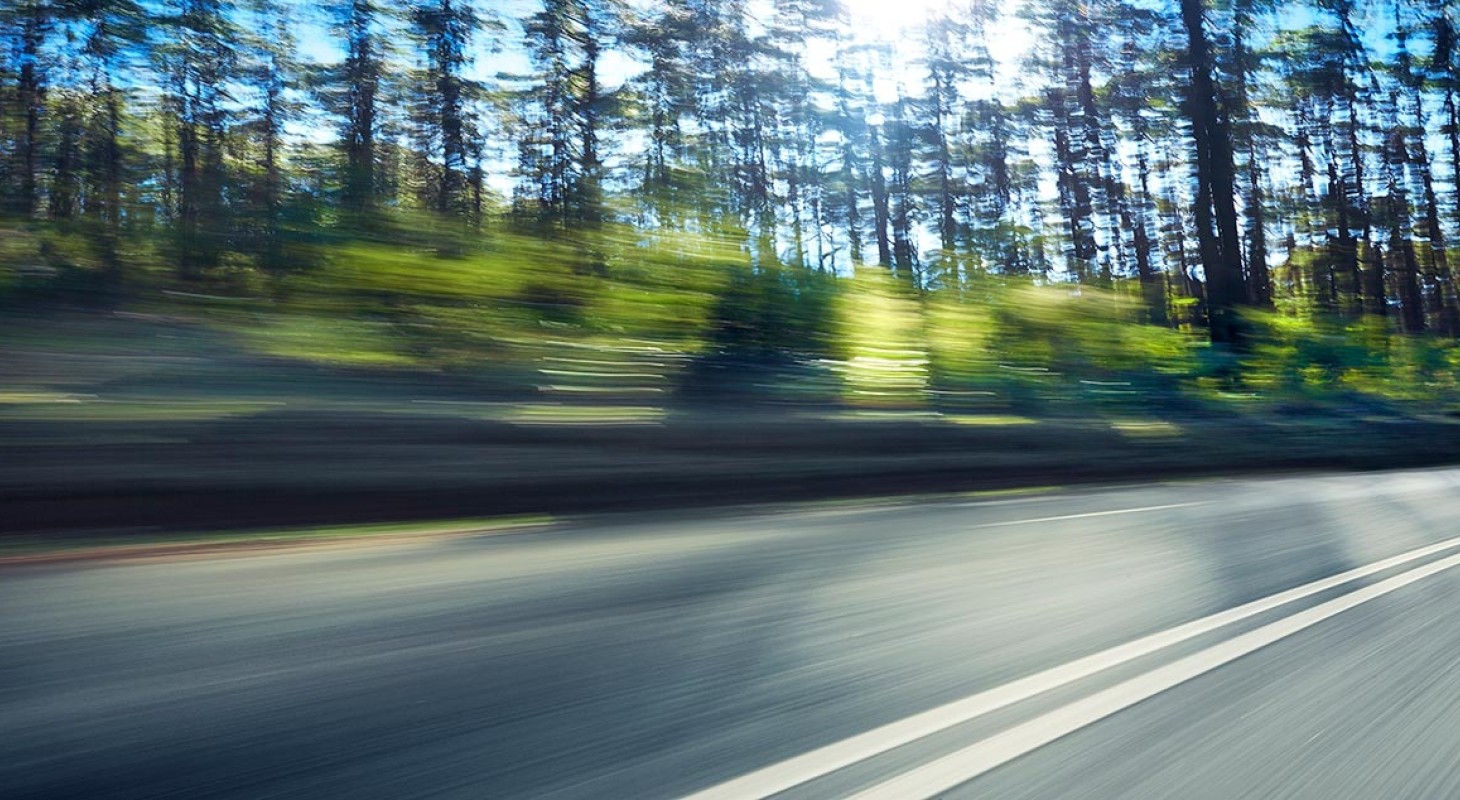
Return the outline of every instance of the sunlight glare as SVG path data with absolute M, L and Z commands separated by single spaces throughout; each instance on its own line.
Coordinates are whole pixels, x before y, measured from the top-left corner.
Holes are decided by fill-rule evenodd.
M 931 15 L 947 11 L 951 8 L 967 5 L 968 0 L 843 0 L 852 24 L 863 29 L 869 38 L 891 39 L 925 22 Z M 1032 43 L 1032 38 L 1027 26 L 1018 16 L 1022 4 L 1021 0 L 974 0 L 974 2 L 995 2 L 999 8 L 996 21 L 990 30 L 984 32 L 990 52 L 996 60 L 1010 63 L 1024 54 Z
M 873 35 L 884 35 L 922 23 L 932 13 L 946 9 L 952 4 L 952 0 L 843 0 L 854 23 L 871 25 Z

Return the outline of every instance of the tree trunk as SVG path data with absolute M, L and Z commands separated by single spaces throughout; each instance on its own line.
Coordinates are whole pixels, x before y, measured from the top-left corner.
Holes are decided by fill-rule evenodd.
M 26 216 L 35 216 L 41 212 L 41 199 L 39 179 L 41 146 L 40 139 L 45 97 L 42 74 L 39 67 L 40 49 L 48 26 L 47 13 L 40 0 L 30 0 L 22 25 L 20 48 L 20 67 L 17 84 L 17 98 L 24 117 L 21 140 L 17 148 L 20 154 L 19 190 L 15 202 L 15 211 Z
M 122 283 L 122 266 L 119 254 L 122 216 L 122 153 L 120 145 L 121 103 L 119 90 L 108 83 L 104 89 L 105 109 L 103 136 L 98 156 L 101 162 L 101 180 L 102 256 L 113 291 L 119 290 Z
M 1138 201 L 1139 211 L 1132 222 L 1126 224 L 1133 229 L 1133 243 L 1137 273 L 1147 311 L 1148 321 L 1153 324 L 1164 325 L 1168 323 L 1164 282 L 1152 265 L 1150 249 L 1149 222 L 1146 212 L 1150 207 L 1149 160 L 1143 143 L 1141 143 L 1137 153 L 1140 190 Z
M 373 30 L 375 11 L 369 0 L 353 0 L 349 18 L 345 77 L 348 102 L 344 147 L 346 155 L 346 172 L 343 191 L 346 208 L 358 214 L 365 214 L 373 210 L 376 204 L 376 106 L 379 83 L 379 67 Z
M 893 260 L 889 231 L 890 217 L 890 207 L 881 139 L 878 128 L 874 126 L 870 129 L 871 171 L 871 187 L 874 215 L 874 231 L 878 253 L 878 262 L 880 266 L 892 268 Z
M 1244 296 L 1240 257 L 1240 249 L 1235 200 L 1230 133 L 1219 109 L 1209 43 L 1204 30 L 1203 0 L 1181 0 L 1182 15 L 1188 38 L 1188 66 L 1192 81 L 1189 100 L 1195 149 L 1198 191 L 1196 212 L 1206 283 L 1208 318 L 1211 339 L 1214 344 L 1240 345 L 1243 339 L 1236 309 Z
M 1256 132 L 1253 127 L 1248 84 L 1248 52 L 1246 35 L 1250 25 L 1251 2 L 1244 2 L 1235 10 L 1233 32 L 1233 57 L 1236 80 L 1235 104 L 1247 157 L 1245 207 L 1247 248 L 1246 279 L 1247 303 L 1259 307 L 1272 308 L 1271 277 L 1267 261 L 1268 255 L 1261 160 Z
M 1421 134 L 1415 137 L 1416 159 L 1424 201 L 1424 224 L 1428 259 L 1432 269 L 1429 307 L 1437 322 L 1440 332 L 1449 336 L 1460 335 L 1460 303 L 1453 274 L 1449 266 L 1448 247 L 1441 219 L 1440 209 L 1427 150 L 1424 146 L 1424 124 L 1420 116 L 1418 128 Z

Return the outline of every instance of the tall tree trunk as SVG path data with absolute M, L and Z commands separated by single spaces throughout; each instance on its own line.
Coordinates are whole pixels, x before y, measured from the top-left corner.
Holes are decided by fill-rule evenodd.
M 1254 145 L 1250 150 L 1247 174 L 1248 182 L 1247 230 L 1248 236 L 1248 262 L 1247 279 L 1248 301 L 1255 306 L 1271 308 L 1273 303 L 1272 279 L 1268 263 L 1269 251 L 1266 236 L 1265 194 L 1262 185 L 1263 177 L 1258 154 Z
M 1247 0 L 1235 9 L 1232 35 L 1236 85 L 1234 111 L 1238 118 L 1247 161 L 1245 173 L 1246 179 L 1245 209 L 1247 249 L 1246 284 L 1247 301 L 1254 306 L 1271 308 L 1272 303 L 1271 275 L 1269 270 L 1261 160 L 1262 156 L 1253 122 L 1248 81 L 1248 62 L 1250 55 L 1247 45 L 1247 34 L 1251 24 L 1251 0 Z
M 47 212 L 52 220 L 64 220 L 73 218 L 78 212 L 82 199 L 79 187 L 81 159 L 79 153 L 82 141 L 83 128 L 76 98 L 68 95 L 54 105 L 58 117 L 56 125 L 57 130 Z
M 1401 226 L 1395 224 L 1390 231 L 1389 249 L 1391 256 L 1397 263 L 1398 291 L 1401 308 L 1401 323 L 1403 332 L 1413 334 L 1422 333 L 1426 328 L 1423 294 L 1420 283 L 1420 270 L 1412 240 L 1408 241 Z
M 1062 19 L 1058 25 L 1063 59 L 1061 85 L 1050 93 L 1061 194 L 1061 201 L 1067 216 L 1073 271 L 1078 282 L 1087 283 L 1097 278 L 1099 249 L 1096 237 L 1094 183 L 1089 172 L 1098 153 L 1088 142 L 1092 130 L 1084 112 L 1093 99 L 1093 90 L 1088 83 L 1090 74 L 1088 36 L 1083 30 L 1084 20 Z
M 15 211 L 26 216 L 35 216 L 41 212 L 41 196 L 39 179 L 41 151 L 41 119 L 44 113 L 45 93 L 43 74 L 40 69 L 41 48 L 49 23 L 49 12 L 41 0 L 29 0 L 22 23 L 20 42 L 20 66 L 17 84 L 17 99 L 24 119 L 21 130 L 21 140 L 17 148 L 20 162 L 19 189 L 15 199 Z
M 1095 259 L 1098 252 L 1094 236 L 1093 205 L 1089 185 L 1083 174 L 1083 163 L 1087 155 L 1073 129 L 1074 121 L 1068 107 L 1068 93 L 1061 89 L 1050 92 L 1050 105 L 1054 115 L 1054 142 L 1057 167 L 1057 185 L 1070 241 L 1067 257 L 1067 267 L 1078 283 L 1090 283 L 1095 273 Z
M 842 168 L 844 179 L 844 224 L 848 237 L 849 257 L 853 266 L 859 266 L 863 259 L 863 245 L 859 207 L 858 185 L 860 181 L 857 165 L 857 157 L 850 137 L 844 137 L 842 148 Z M 843 108 L 844 117 L 849 115 L 848 109 Z
M 1320 198 L 1314 195 L 1314 185 L 1317 178 L 1317 169 L 1313 155 L 1312 131 L 1316 123 L 1303 105 L 1299 105 L 1296 124 L 1300 183 L 1299 200 L 1308 210 L 1302 216 L 1300 228 L 1304 236 L 1304 244 L 1311 256 L 1311 271 L 1309 278 L 1314 306 L 1321 311 L 1331 313 L 1337 311 L 1338 295 L 1333 265 L 1331 243 L 1326 242 L 1320 251 L 1317 240 L 1318 233 L 1313 221 L 1315 214 L 1323 217 L 1323 228 L 1325 232 L 1329 229 L 1328 212 Z M 1296 248 L 1289 248 L 1291 254 L 1296 252 Z
M 1181 0 L 1182 16 L 1188 39 L 1188 67 L 1191 77 L 1189 105 L 1196 156 L 1198 233 L 1206 275 L 1208 320 L 1211 339 L 1214 344 L 1240 345 L 1243 340 L 1236 307 L 1244 300 L 1230 133 L 1220 111 L 1209 42 L 1204 29 L 1203 0 Z
M 1460 102 L 1457 102 L 1455 86 L 1457 78 L 1453 76 L 1446 83 L 1444 109 L 1447 119 L 1446 129 L 1448 133 L 1451 158 L 1451 178 L 1455 196 L 1453 206 L 1457 221 L 1460 221 Z
M 463 88 L 460 72 L 466 57 L 464 50 L 471 32 L 470 27 L 475 21 L 469 11 L 464 12 L 453 5 L 452 0 L 440 0 L 436 13 L 432 66 L 437 100 L 442 162 L 442 174 L 436 206 L 440 213 L 466 214 L 468 201 L 466 196 L 467 164 L 467 149 Z
M 933 132 L 935 139 L 935 169 L 938 187 L 938 231 L 943 260 L 952 259 L 957 245 L 957 205 L 952 180 L 953 164 L 946 128 L 949 109 L 945 108 L 945 95 L 949 88 L 943 85 L 943 76 L 937 75 L 934 81 L 932 102 L 934 111 Z
M 1334 210 L 1336 229 L 1336 235 L 1330 243 L 1329 252 L 1332 258 L 1331 276 L 1336 288 L 1335 295 L 1338 307 L 1355 315 L 1362 313 L 1362 280 L 1358 242 L 1353 233 L 1348 185 L 1344 171 L 1330 142 L 1329 146 L 1325 148 L 1331 154 L 1328 164 L 1328 199 Z M 1345 283 L 1339 286 L 1339 277 L 1344 279 Z
M 1095 33 L 1092 19 L 1083 11 L 1075 40 L 1076 100 L 1078 105 L 1080 130 L 1076 132 L 1080 141 L 1082 184 L 1089 197 L 1088 204 L 1081 212 L 1089 217 L 1089 260 L 1097 266 L 1100 286 L 1110 286 L 1113 281 L 1113 261 L 1118 260 L 1122 239 L 1119 200 L 1113 193 L 1121 190 L 1116 185 L 1109 151 L 1103 137 L 1105 125 L 1096 97 L 1092 74 L 1094 68 L 1091 38 Z M 1103 214 L 1108 224 L 1105 258 L 1100 258 L 1100 251 L 1094 235 L 1096 213 Z
M 265 241 L 263 250 L 265 269 L 277 271 L 284 267 L 284 256 L 282 242 L 283 177 L 281 160 L 282 156 L 283 114 L 282 110 L 284 88 L 280 74 L 280 66 L 275 59 L 271 64 L 265 92 L 263 127 L 263 140 L 264 180 L 262 201 L 264 216 L 263 222 Z
M 201 185 L 200 146 L 197 124 L 192 120 L 195 113 L 195 101 L 187 95 L 188 89 L 184 81 L 181 88 L 182 95 L 180 104 L 183 109 L 177 131 L 178 155 L 178 201 L 177 226 L 179 245 L 179 275 L 187 281 L 199 277 L 201 269 L 197 256 L 201 235 L 199 219 L 202 213 L 199 206 L 202 189 Z
M 1387 303 L 1382 251 L 1373 236 L 1373 216 L 1370 210 L 1366 182 L 1363 149 L 1359 137 L 1361 126 L 1357 112 L 1358 98 L 1351 94 L 1345 98 L 1348 109 L 1347 137 L 1353 172 L 1353 207 L 1361 228 L 1362 260 L 1361 273 L 1355 276 L 1359 282 L 1361 299 L 1360 310 L 1365 314 L 1378 317 L 1387 316 Z
M 119 252 L 122 220 L 122 192 L 123 156 L 120 144 L 121 118 L 122 109 L 120 90 L 108 83 L 103 90 L 104 103 L 102 136 L 98 154 L 100 162 L 101 204 L 99 211 L 102 222 L 101 255 L 109 276 L 110 290 L 119 290 L 122 283 L 122 265 Z
M 599 152 L 600 114 L 602 101 L 599 74 L 601 44 L 596 31 L 591 25 L 583 40 L 583 59 L 580 69 L 580 78 L 583 88 L 579 104 L 581 111 L 580 145 L 579 214 L 584 221 L 595 223 L 602 221 L 602 165 Z
M 1398 50 L 1397 62 L 1400 80 L 1407 90 L 1408 112 L 1412 122 L 1407 131 L 1399 120 L 1405 113 L 1396 109 L 1396 128 L 1400 146 L 1407 154 L 1406 162 L 1418 184 L 1418 193 L 1424 205 L 1419 211 L 1425 243 L 1421 268 L 1425 270 L 1425 305 L 1434 326 L 1445 336 L 1460 335 L 1460 301 L 1449 265 L 1447 246 L 1427 140 L 1429 134 L 1425 100 L 1425 75 L 1416 72 L 1407 43 L 1409 29 L 1403 16 L 1404 7 L 1398 1 L 1394 5 L 1396 39 Z M 1453 43 L 1439 41 L 1436 55 L 1444 56 Z M 1437 34 L 1441 39 L 1452 34 L 1445 30 L 1437 30 Z M 1442 12 L 1434 21 L 1445 25 Z
M 372 0 L 351 0 L 346 27 L 346 46 L 345 79 L 348 96 L 344 141 L 346 168 L 343 191 L 345 207 L 358 214 L 366 214 L 375 208 L 377 200 L 376 182 L 377 168 L 376 138 L 377 126 L 377 98 L 380 80 L 380 65 L 374 28 L 376 12 Z
M 1153 324 L 1164 325 L 1168 324 L 1165 291 L 1161 275 L 1154 269 L 1151 260 L 1151 245 L 1147 212 L 1151 206 L 1149 158 L 1143 140 L 1138 145 L 1137 156 L 1140 192 L 1137 202 L 1138 211 L 1133 220 L 1126 224 L 1133 229 L 1133 243 L 1137 274 L 1147 312 L 1148 321 Z
M 1416 97 L 1417 129 L 1420 134 L 1414 137 L 1416 165 L 1419 174 L 1424 202 L 1424 224 L 1427 254 L 1432 270 L 1429 306 L 1437 321 L 1440 332 L 1449 336 L 1460 335 L 1460 296 L 1449 262 L 1449 253 L 1428 153 L 1424 144 L 1425 130 L 1421 108 Z
M 877 246 L 879 265 L 890 268 L 894 265 L 889 233 L 890 209 L 881 136 L 877 126 L 873 126 L 869 133 L 871 157 L 871 188 L 874 216 L 874 234 Z
M 894 105 L 893 134 L 889 136 L 891 179 L 889 195 L 893 248 L 893 266 L 899 276 L 916 286 L 920 285 L 918 270 L 919 266 L 914 227 L 913 169 L 912 156 L 913 147 L 912 132 L 906 113 L 906 102 L 900 97 Z

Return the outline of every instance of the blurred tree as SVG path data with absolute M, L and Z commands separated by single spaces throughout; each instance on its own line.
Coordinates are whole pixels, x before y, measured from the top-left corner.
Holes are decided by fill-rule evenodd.
M 1115 148 L 1115 137 L 1121 133 L 1134 151 L 1136 184 L 1128 190 L 1118 172 L 1112 171 L 1107 191 L 1117 212 L 1121 233 L 1130 237 L 1125 249 L 1130 255 L 1149 323 L 1164 324 L 1168 321 L 1167 290 L 1156 245 L 1159 237 L 1152 231 L 1158 215 L 1157 199 L 1153 193 L 1152 152 L 1160 138 L 1169 138 L 1175 133 L 1168 117 L 1177 88 L 1171 77 L 1180 56 L 1175 50 L 1167 21 L 1149 9 L 1124 4 L 1115 10 L 1114 28 L 1118 31 L 1119 51 L 1111 57 L 1114 73 L 1105 91 L 1111 118 L 1107 147 Z
M 1243 301 L 1242 279 L 1230 131 L 1219 101 L 1210 44 L 1205 28 L 1205 10 L 1203 0 L 1181 0 L 1181 15 L 1187 35 L 1187 66 L 1190 78 L 1187 106 L 1195 155 L 1195 172 L 1197 183 L 1195 218 L 1201 261 L 1205 275 L 1205 298 L 1210 335 L 1213 344 L 1238 345 L 1244 342 L 1236 308 Z
M 38 215 L 42 209 L 41 163 L 43 154 L 42 124 L 46 111 L 47 72 L 43 64 L 43 47 L 55 24 L 55 9 L 49 0 L 21 0 L 0 12 L 7 43 L 14 55 L 9 61 L 15 82 L 13 100 L 5 110 L 5 122 L 13 142 L 6 171 L 9 176 L 6 207 L 11 213 L 29 216 Z
M 1055 157 L 1056 184 L 1068 238 L 1066 258 L 1067 270 L 1077 283 L 1108 282 L 1111 276 L 1109 260 L 1101 264 L 1096 214 L 1104 189 L 1100 174 L 1107 164 L 1100 133 L 1101 117 L 1093 84 L 1096 54 L 1095 43 L 1102 34 L 1092 13 L 1096 6 L 1071 0 L 1056 0 L 1027 7 L 1031 21 L 1051 32 L 1046 51 L 1036 53 L 1041 67 L 1050 75 L 1044 93 L 1049 115 L 1048 121 Z
M 960 200 L 969 194 L 969 188 L 960 177 L 966 174 L 966 155 L 969 144 L 962 126 L 965 103 L 964 87 L 974 74 L 972 16 L 970 7 L 958 3 L 931 13 L 925 25 L 927 48 L 923 115 L 927 122 L 925 152 L 920 154 L 929 166 L 929 192 L 939 248 L 931 267 L 936 273 L 934 279 L 944 284 L 957 286 L 962 282 L 966 265 L 959 259 L 961 243 L 966 241 L 961 223 Z
M 1262 53 L 1251 46 L 1254 29 L 1272 10 L 1272 0 L 1233 0 L 1230 11 L 1230 28 L 1231 46 L 1229 60 L 1233 87 L 1225 99 L 1230 117 L 1236 157 L 1241 160 L 1234 166 L 1242 176 L 1241 197 L 1246 223 L 1244 229 L 1246 249 L 1245 270 L 1246 300 L 1251 305 L 1268 308 L 1272 307 L 1272 286 L 1268 263 L 1269 253 L 1264 188 L 1264 164 L 1268 157 L 1262 134 L 1262 123 L 1254 111 L 1252 99 L 1253 74 L 1261 67 Z
M 285 245 L 290 234 L 285 228 L 285 218 L 291 194 L 286 170 L 286 127 L 301 118 L 301 104 L 291 89 L 300 82 L 300 68 L 295 55 L 297 45 L 293 33 L 294 19 L 290 9 L 276 0 L 253 0 L 250 10 L 257 35 L 249 40 L 240 77 L 249 86 L 254 99 L 241 130 L 247 140 L 249 151 L 257 157 L 243 166 L 249 178 L 248 192 L 240 203 L 247 250 L 255 255 L 260 266 L 270 273 L 277 274 L 291 267 Z
M 1418 67 L 1407 43 L 1416 29 L 1430 28 L 1434 33 L 1432 45 L 1435 60 L 1440 61 L 1446 57 L 1447 42 L 1443 10 L 1421 8 L 1421 17 L 1416 20 L 1408 16 L 1408 2 L 1394 0 L 1397 49 L 1394 68 L 1408 108 L 1397 122 L 1400 138 L 1396 145 L 1405 148 L 1423 203 L 1420 214 L 1425 242 L 1421 260 L 1426 273 L 1428 311 L 1434 326 L 1450 337 L 1460 334 L 1460 297 L 1450 265 L 1450 257 L 1428 141 L 1430 134 L 1430 119 L 1426 106 L 1426 75 L 1423 67 Z M 1447 94 L 1447 102 L 1453 112 L 1453 94 Z M 1452 138 L 1452 148 L 1460 143 Z
M 1432 49 L 1428 70 L 1432 81 L 1440 90 L 1443 100 L 1442 112 L 1444 116 L 1442 131 L 1448 140 L 1451 159 L 1452 209 L 1456 219 L 1460 221 L 1460 32 L 1452 18 L 1453 10 L 1442 6 L 1430 16 L 1432 31 Z
M 230 240 L 225 195 L 228 180 L 225 153 L 231 82 L 237 78 L 239 31 L 232 19 L 234 8 L 223 0 L 178 0 L 163 19 L 170 33 L 155 53 L 167 82 L 166 101 L 176 145 L 175 179 L 171 182 L 177 187 L 175 206 L 171 211 L 175 220 L 174 251 L 180 277 L 194 281 L 220 264 Z
M 887 143 L 888 197 L 888 216 L 892 237 L 892 266 L 895 274 L 912 285 L 922 287 L 925 283 L 917 240 L 917 228 L 922 219 L 923 212 L 915 190 L 915 154 L 918 150 L 920 126 L 909 118 L 907 99 L 902 96 L 900 86 L 899 97 L 889 106 L 885 129 Z
M 379 204 L 380 158 L 376 142 L 385 119 L 381 105 L 384 77 L 385 47 L 381 32 L 382 12 L 374 0 L 344 0 L 334 8 L 336 33 L 343 39 L 345 56 L 343 61 L 324 77 L 323 96 L 326 106 L 343 119 L 340 142 L 345 158 L 340 203 L 347 210 L 360 217 L 368 217 Z
M 1025 275 L 1032 271 L 1026 253 L 1028 243 L 1021 240 L 1019 219 L 1011 217 L 1017 197 L 1038 193 L 1038 186 L 1028 179 L 1021 181 L 1014 161 L 1029 133 L 1019 125 L 1018 115 L 1011 113 L 1003 97 L 998 66 L 990 51 L 990 43 L 1002 21 L 1001 10 L 995 3 L 970 3 L 966 9 L 970 30 L 966 68 L 971 97 L 961 110 L 966 139 L 965 178 L 968 200 L 963 206 L 966 240 L 961 244 L 984 269 Z
M 492 343 L 494 357 L 529 349 L 549 331 L 611 336 L 636 327 L 629 309 L 705 338 L 685 348 L 829 352 L 828 296 L 861 290 L 849 278 L 861 262 L 877 262 L 928 315 L 924 323 L 985 317 L 950 305 L 1036 298 L 1007 287 L 1051 282 L 1124 320 L 1175 328 L 1150 334 L 1164 342 L 1205 328 L 1213 364 L 1251 363 L 1272 340 L 1319 352 L 1324 337 L 1369 336 L 1361 358 L 1328 360 L 1368 369 L 1370 354 L 1412 348 L 1388 333 L 1460 335 L 1460 291 L 1453 272 L 1460 229 L 1460 55 L 1453 7 L 1414 0 L 1311 0 L 1294 10 L 1266 0 L 1186 1 L 1167 7 L 1138 0 L 1029 0 L 1015 18 L 993 3 L 956 0 L 894 31 L 879 31 L 833 0 L 548 0 L 506 5 L 463 0 L 332 0 L 325 9 L 330 38 L 296 0 L 16 0 L 0 9 L 0 226 L 0 285 L 87 286 L 104 268 L 111 288 L 164 286 L 199 296 L 329 285 L 340 308 Z M 1009 58 L 1005 41 L 1034 40 L 1032 59 Z M 494 316 L 541 325 L 526 334 Z
M 431 205 L 438 213 L 465 216 L 473 206 L 469 191 L 469 162 L 473 141 L 478 135 L 469 112 L 469 103 L 480 87 L 465 77 L 474 35 L 486 23 L 469 0 L 431 0 L 412 9 L 412 27 L 424 53 L 425 68 L 416 109 L 422 136 L 422 149 L 439 157 L 439 179 L 434 182 Z
M 635 83 L 644 112 L 648 146 L 644 149 L 639 184 L 653 206 L 652 224 L 675 224 L 679 214 L 689 211 L 682 205 L 691 199 L 680 193 L 691 188 L 686 170 L 689 166 L 684 123 L 693 115 L 696 104 L 696 66 L 694 54 L 698 39 L 698 12 L 689 0 L 668 0 L 656 12 L 641 12 L 626 20 L 624 42 L 645 57 L 648 66 Z
M 542 9 L 523 22 L 529 54 L 536 71 L 533 85 L 525 95 L 524 128 L 519 137 L 519 197 L 535 205 L 535 212 L 544 220 L 560 225 L 598 222 L 603 218 L 603 168 L 601 147 L 602 121 L 608 102 L 600 77 L 600 59 L 620 8 L 607 0 L 543 0 Z
M 123 222 L 126 215 L 125 182 L 135 174 L 130 170 L 129 154 L 123 144 L 123 122 L 130 93 L 123 84 L 134 80 L 137 57 L 147 48 L 149 14 L 133 0 L 72 0 L 68 13 L 90 27 L 84 34 L 82 52 L 89 65 L 87 81 L 93 104 L 89 117 L 85 161 L 90 200 L 86 206 L 96 220 L 101 258 L 107 269 L 111 293 L 120 290 L 122 281 L 122 259 L 119 249 Z

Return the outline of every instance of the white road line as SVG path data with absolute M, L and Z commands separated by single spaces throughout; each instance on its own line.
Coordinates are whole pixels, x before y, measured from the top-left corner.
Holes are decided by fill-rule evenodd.
M 903 774 L 853 796 L 850 800 L 920 800 L 938 795 L 1047 744 L 1152 697 L 1353 608 L 1460 564 L 1460 553 L 1408 571 L 1279 620 L 1206 649 L 1041 716 Z
M 1205 501 L 1141 507 L 1056 516 L 991 523 L 972 526 L 977 529 L 1011 526 L 1069 520 L 1119 515 L 1150 512 L 1203 505 Z
M 1181 642 L 1352 581 L 1460 546 L 1459 536 L 1325 578 L 1110 648 L 877 728 L 791 758 L 687 796 L 685 800 L 745 800 L 768 797 L 892 749 Z

